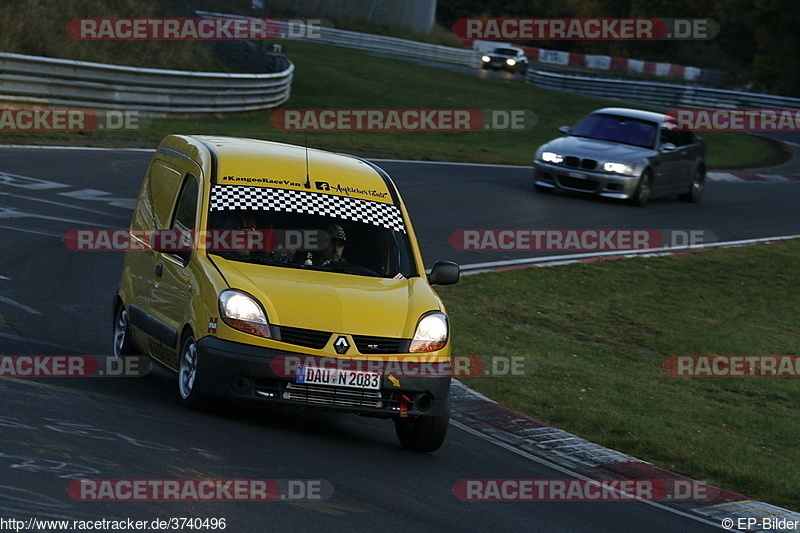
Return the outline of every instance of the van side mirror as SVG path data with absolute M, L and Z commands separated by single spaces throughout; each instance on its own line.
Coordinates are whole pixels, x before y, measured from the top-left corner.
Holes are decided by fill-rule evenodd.
M 152 232 L 150 239 L 150 248 L 157 252 L 174 254 L 179 257 L 186 263 L 191 255 L 193 231 L 187 230 L 165 229 L 157 229 Z
M 460 277 L 460 268 L 457 263 L 449 261 L 436 261 L 428 276 L 429 283 L 433 285 L 451 285 L 457 283 Z

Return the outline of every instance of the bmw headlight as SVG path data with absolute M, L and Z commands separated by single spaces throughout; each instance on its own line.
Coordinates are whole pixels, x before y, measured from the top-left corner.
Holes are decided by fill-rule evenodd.
M 269 325 L 263 308 L 255 298 L 241 291 L 229 289 L 222 291 L 219 297 L 219 307 L 220 315 L 224 323 L 233 328 L 254 335 L 267 338 L 271 337 Z
M 487 55 L 485 55 L 481 58 L 483 62 L 487 63 L 491 61 L 491 58 Z
M 422 316 L 417 326 L 409 351 L 413 353 L 426 352 L 431 352 L 444 348 L 448 341 L 449 335 L 449 327 L 447 319 L 444 313 L 438 312 L 431 312 Z
M 603 166 L 604 171 L 609 172 L 628 175 L 633 175 L 633 169 L 631 165 L 615 162 L 605 162 Z
M 541 159 L 546 162 L 551 163 L 558 164 L 564 161 L 564 156 L 550 151 L 544 151 L 541 155 Z

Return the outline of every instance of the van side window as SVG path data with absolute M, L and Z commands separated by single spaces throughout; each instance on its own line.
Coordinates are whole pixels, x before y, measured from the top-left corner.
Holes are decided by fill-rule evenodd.
M 174 217 L 171 225 L 171 229 L 184 230 L 192 230 L 196 229 L 196 218 L 198 198 L 198 186 L 197 179 L 192 175 L 188 173 L 180 193 Z

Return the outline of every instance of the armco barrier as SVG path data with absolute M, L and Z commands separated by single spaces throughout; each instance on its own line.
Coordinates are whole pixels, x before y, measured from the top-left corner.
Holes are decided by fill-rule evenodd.
M 399 38 L 338 29 L 322 26 L 313 26 L 310 32 L 299 32 L 303 35 L 296 37 L 288 37 L 289 39 L 364 50 L 378 53 L 403 56 L 462 65 L 477 68 L 481 66 L 480 55 L 477 51 L 415 41 Z M 202 11 L 197 15 L 208 17 L 236 17 L 228 14 Z M 280 21 L 281 30 L 286 30 L 288 24 L 284 21 Z
M 463 65 L 476 68 L 481 66 L 480 56 L 476 51 L 427 43 L 418 42 L 404 39 L 322 27 L 318 37 L 312 39 L 308 38 L 300 39 L 318 43 L 360 49 L 378 53 L 406 56 L 415 58 Z
M 283 72 L 246 74 L 232 73 L 215 73 L 139 68 L 6 53 L 0 53 L 0 101 L 7 103 L 83 107 L 97 109 L 138 110 L 154 114 L 181 113 L 215 113 L 248 111 L 275 107 L 289 99 L 294 68 L 290 62 Z
M 684 108 L 688 107 L 704 108 L 739 109 L 758 108 L 791 109 L 800 108 L 800 98 L 781 97 L 764 94 L 698 87 L 680 84 L 605 78 L 560 73 L 531 69 L 527 74 L 527 82 L 538 87 L 572 92 L 607 98 L 614 98 L 638 100 L 660 105 Z

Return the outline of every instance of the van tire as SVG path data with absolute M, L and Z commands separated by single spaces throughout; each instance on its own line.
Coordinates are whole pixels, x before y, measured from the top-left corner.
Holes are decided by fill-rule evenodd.
M 178 389 L 183 405 L 193 409 L 200 409 L 206 406 L 207 402 L 207 397 L 198 391 L 198 354 L 195 340 L 191 332 L 183 340 L 179 356 L 178 373 Z
M 402 447 L 407 450 L 426 453 L 438 450 L 443 444 L 449 427 L 450 411 L 450 399 L 449 394 L 446 400 L 445 412 L 441 415 L 436 417 L 418 417 L 398 418 L 394 419 L 396 434 Z
M 115 357 L 123 357 L 129 355 L 136 355 L 136 350 L 132 342 L 131 331 L 128 314 L 123 303 L 121 301 L 117 303 L 114 315 L 113 332 L 113 348 L 112 352 Z

